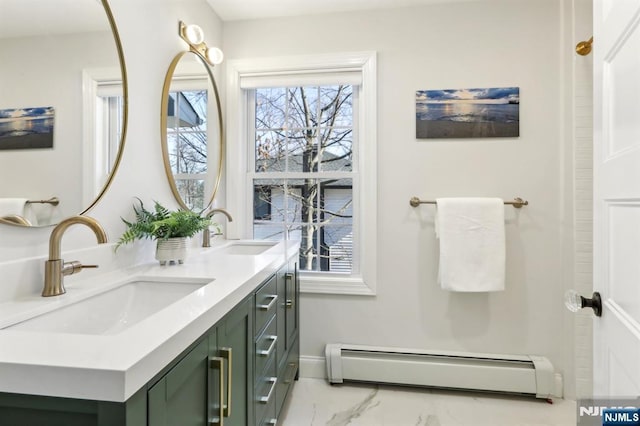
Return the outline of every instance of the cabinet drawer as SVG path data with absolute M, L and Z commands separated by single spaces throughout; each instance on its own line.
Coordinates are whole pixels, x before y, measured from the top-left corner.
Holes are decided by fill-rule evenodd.
M 256 304 L 255 309 L 255 335 L 257 336 L 261 334 L 265 326 L 268 322 L 275 314 L 278 302 L 276 279 L 275 274 L 256 292 L 255 301 Z
M 278 381 L 277 376 L 277 362 L 271 362 L 265 369 L 264 375 L 258 375 L 255 388 L 255 415 L 256 423 L 259 423 L 266 415 L 270 407 L 274 407 L 273 417 L 275 417 L 276 397 L 276 390 Z
M 277 357 L 278 363 L 283 363 L 287 351 L 286 342 L 287 333 L 286 326 L 286 315 L 287 306 L 286 308 L 287 289 L 286 278 L 287 268 L 283 268 L 277 272 L 277 292 L 279 299 L 276 316 L 277 324 L 277 333 L 278 337 L 277 346 Z
M 294 381 L 299 369 L 299 339 L 296 339 L 292 346 L 285 363 L 280 363 L 278 375 L 278 379 L 276 391 L 276 404 L 277 412 L 279 413 Z
M 265 410 L 264 415 L 261 421 L 257 424 L 260 426 L 273 426 L 277 425 L 276 408 L 276 402 L 274 397 L 268 404 Z
M 275 317 L 273 317 L 263 332 L 255 341 L 254 347 L 255 349 L 255 367 L 256 377 L 262 376 L 266 366 L 273 361 L 275 364 L 276 354 L 276 347 L 279 337 L 276 333 L 276 326 L 277 322 Z

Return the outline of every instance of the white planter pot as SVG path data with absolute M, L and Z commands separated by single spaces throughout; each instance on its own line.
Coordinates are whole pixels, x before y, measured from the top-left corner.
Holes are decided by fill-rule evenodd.
M 157 240 L 156 253 L 155 258 L 159 261 L 161 265 L 165 265 L 169 262 L 176 262 L 182 265 L 187 254 L 187 237 L 177 237 L 175 238 L 170 238 L 166 240 Z

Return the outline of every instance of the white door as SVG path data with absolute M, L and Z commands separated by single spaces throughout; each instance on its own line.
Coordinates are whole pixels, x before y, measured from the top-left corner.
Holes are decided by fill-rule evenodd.
M 602 317 L 594 319 L 594 395 L 602 397 L 627 397 L 640 395 L 640 0 L 594 0 L 594 276 L 594 290 L 601 293 L 603 305 Z

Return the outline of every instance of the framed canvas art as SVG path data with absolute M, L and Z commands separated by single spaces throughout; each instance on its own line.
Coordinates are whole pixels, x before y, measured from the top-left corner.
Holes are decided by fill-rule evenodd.
M 519 137 L 519 110 L 520 96 L 518 87 L 499 88 L 450 89 L 446 90 L 420 90 L 416 92 L 416 138 L 421 139 L 444 138 L 472 138 Z
M 54 112 L 54 107 L 36 107 L 32 108 L 10 109 L 0 109 L 0 150 L 52 148 L 53 144 Z

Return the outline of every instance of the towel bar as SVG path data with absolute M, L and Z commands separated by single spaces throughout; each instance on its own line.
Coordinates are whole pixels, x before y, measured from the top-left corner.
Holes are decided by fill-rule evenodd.
M 27 201 L 27 204 L 50 204 L 54 206 L 57 206 L 59 203 L 60 202 L 58 198 L 57 197 L 53 197 L 47 200 L 31 200 Z
M 504 204 L 507 205 L 513 205 L 514 208 L 521 208 L 529 204 L 528 201 L 524 200 L 520 197 L 516 197 L 513 201 L 505 201 Z M 417 197 L 412 197 L 410 200 L 410 205 L 413 207 L 417 207 L 421 204 L 436 204 L 436 200 L 421 200 Z

